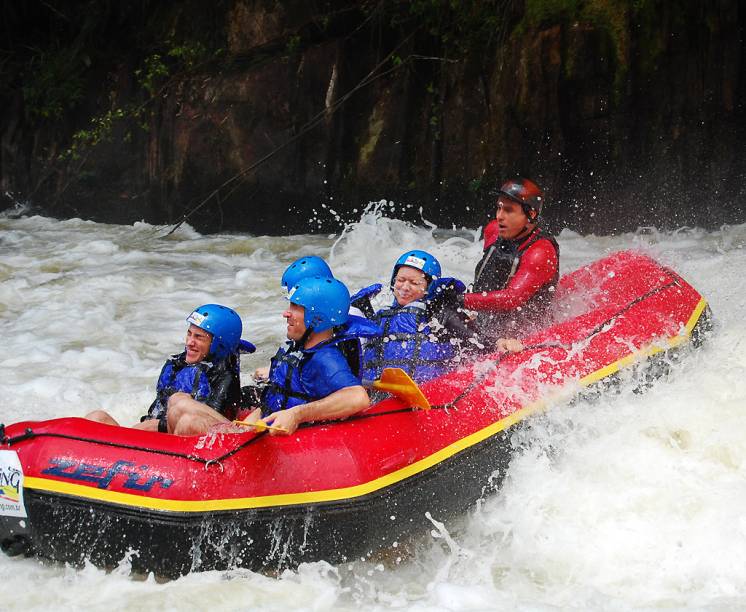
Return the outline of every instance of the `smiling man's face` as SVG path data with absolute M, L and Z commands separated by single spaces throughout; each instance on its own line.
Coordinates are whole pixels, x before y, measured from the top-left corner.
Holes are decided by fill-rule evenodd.
M 206 359 L 212 342 L 212 334 L 191 323 L 187 331 L 185 344 L 186 356 L 186 362 L 190 364 L 198 363 Z

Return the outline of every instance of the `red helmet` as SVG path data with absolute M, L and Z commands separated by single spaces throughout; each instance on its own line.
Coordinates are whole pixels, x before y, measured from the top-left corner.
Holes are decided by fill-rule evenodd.
M 543 191 L 536 184 L 530 180 L 521 178 L 517 178 L 506 181 L 501 187 L 497 196 L 505 196 L 518 203 L 522 206 L 524 212 L 531 221 L 535 221 L 541 213 L 544 199 Z M 529 213 L 532 209 L 536 213 L 533 219 Z

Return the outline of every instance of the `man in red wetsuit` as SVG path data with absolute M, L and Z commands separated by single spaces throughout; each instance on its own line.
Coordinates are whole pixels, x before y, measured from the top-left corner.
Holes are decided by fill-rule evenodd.
M 547 313 L 559 275 L 559 248 L 555 239 L 543 231 L 537 224 L 543 203 L 543 192 L 533 181 L 516 177 L 503 184 L 498 194 L 496 217 L 485 227 L 483 256 L 475 268 L 475 277 L 471 292 L 464 294 L 463 305 L 466 309 L 477 311 L 477 325 L 481 341 L 489 348 L 499 336 L 524 335 L 527 330 L 541 323 Z

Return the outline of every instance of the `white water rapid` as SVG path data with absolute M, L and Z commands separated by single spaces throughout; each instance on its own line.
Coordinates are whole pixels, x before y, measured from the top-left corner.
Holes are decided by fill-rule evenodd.
M 716 328 L 708 342 L 642 395 L 623 387 L 620 393 L 553 408 L 513 437 L 517 448 L 501 490 L 446 529 L 422 516 L 433 532 L 400 558 L 378 563 L 359 561 L 341 566 L 315 562 L 273 577 L 243 570 L 197 573 L 169 582 L 130 575 L 126 560 L 110 573 L 90 566 L 80 569 L 0 554 L 1 610 L 9 610 L 362 610 L 743 609 L 746 595 L 746 224 L 710 232 L 691 228 L 662 234 L 652 229 L 611 237 L 582 236 L 566 231 L 559 236 L 564 273 L 619 249 L 639 248 L 676 270 L 702 293 L 712 306 Z M 166 355 L 181 349 L 187 314 L 198 304 L 217 301 L 236 308 L 245 322 L 244 337 L 261 347 L 241 362 L 244 373 L 266 363 L 284 336 L 279 278 L 287 264 L 303 254 L 323 255 L 352 290 L 374 282 L 387 282 L 394 259 L 407 248 L 424 248 L 444 263 L 444 273 L 470 281 L 480 252 L 477 229 L 455 232 L 412 226 L 386 216 L 387 206 L 372 207 L 340 236 L 255 237 L 244 235 L 201 235 L 186 227 L 164 240 L 164 229 L 144 224 L 120 226 L 36 217 L 0 218 L 0 423 L 76 415 L 102 407 L 125 423 L 135 422 L 152 400 L 155 380 Z

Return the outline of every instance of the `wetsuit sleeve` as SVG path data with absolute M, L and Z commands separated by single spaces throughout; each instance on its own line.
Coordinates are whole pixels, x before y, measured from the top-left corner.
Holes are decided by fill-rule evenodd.
M 490 292 L 468 293 L 464 295 L 464 305 L 467 309 L 485 311 L 503 311 L 512 310 L 522 305 L 529 299 L 543 286 L 553 279 L 558 269 L 558 257 L 555 249 L 549 240 L 543 239 L 536 242 L 528 248 L 521 258 L 519 267 L 505 289 Z
M 210 391 L 208 396 L 202 401 L 207 405 L 219 412 L 224 413 L 228 409 L 232 407 L 240 401 L 240 386 L 238 382 L 236 374 L 231 367 L 221 365 L 216 372 L 210 374 Z
M 302 383 L 312 397 L 323 398 L 343 388 L 361 385 L 361 381 L 352 372 L 342 353 L 335 347 L 331 347 L 318 352 L 308 362 L 302 370 Z

